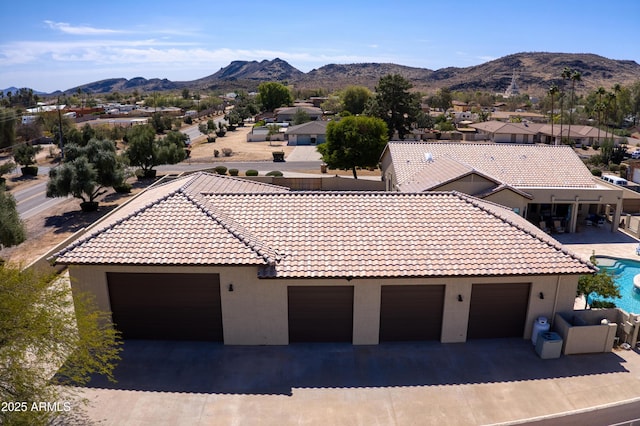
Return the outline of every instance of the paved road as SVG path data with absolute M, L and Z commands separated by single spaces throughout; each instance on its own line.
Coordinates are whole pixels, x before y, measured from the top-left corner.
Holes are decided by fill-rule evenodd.
M 523 423 L 532 426 L 575 426 L 604 425 L 629 426 L 640 425 L 640 401 L 636 401 L 631 403 L 592 410 L 585 411 L 560 417 L 555 417 L 542 420 Z
M 58 204 L 67 199 L 67 197 L 51 198 L 46 198 L 46 181 L 43 181 L 24 189 L 20 189 L 12 193 L 16 201 L 16 208 L 22 220 L 25 220 L 42 212 Z M 39 167 L 39 175 L 48 175 L 50 168 L 42 166 L 44 167 Z

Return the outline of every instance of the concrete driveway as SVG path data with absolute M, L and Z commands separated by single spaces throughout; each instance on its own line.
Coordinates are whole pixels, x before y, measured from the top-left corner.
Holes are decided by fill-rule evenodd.
M 516 421 L 607 404 L 613 404 L 640 396 L 640 355 L 634 351 L 618 351 L 614 353 L 572 356 L 543 360 L 537 356 L 530 341 L 520 339 L 474 340 L 464 344 L 416 343 L 382 344 L 378 346 L 354 346 L 347 344 L 301 344 L 274 347 L 224 346 L 220 344 L 189 342 L 126 341 L 121 363 L 116 372 L 117 384 L 98 378 L 80 391 L 91 403 L 84 416 L 83 422 L 107 425 L 338 425 L 474 425 Z

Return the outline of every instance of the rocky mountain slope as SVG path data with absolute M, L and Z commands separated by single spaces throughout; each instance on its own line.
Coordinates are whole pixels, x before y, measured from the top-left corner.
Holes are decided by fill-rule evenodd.
M 237 89 L 255 90 L 261 81 L 281 81 L 298 88 L 323 88 L 331 91 L 355 84 L 374 88 L 380 78 L 391 73 L 401 74 L 412 82 L 416 90 L 431 92 L 447 86 L 453 90 L 504 92 L 511 82 L 514 73 L 521 92 L 541 96 L 553 82 L 561 86 L 564 82 L 561 77 L 562 70 L 567 66 L 582 73 L 582 81 L 575 87 L 578 93 L 591 91 L 601 86 L 608 89 L 616 83 L 626 86 L 640 80 L 640 65 L 634 61 L 610 59 L 592 54 L 530 52 L 510 55 L 480 65 L 463 68 L 452 67 L 434 70 L 392 64 L 370 63 L 339 65 L 332 64 L 304 73 L 280 59 L 257 61 L 235 61 L 211 75 L 197 80 L 185 82 L 174 82 L 164 79 L 110 79 L 83 85 L 80 89 L 94 93 L 105 93 L 115 91 L 157 91 L 187 88 L 196 89 L 232 90 Z M 75 92 L 79 88 L 73 88 L 66 92 Z

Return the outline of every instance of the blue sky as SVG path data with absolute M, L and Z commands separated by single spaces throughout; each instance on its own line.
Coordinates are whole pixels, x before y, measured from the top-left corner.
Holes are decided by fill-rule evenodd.
M 1 2 L 0 7 L 0 89 L 13 86 L 48 92 L 61 90 L 107 78 L 166 78 L 177 81 L 198 79 L 214 73 L 234 60 L 259 60 L 279 57 L 304 72 L 332 63 L 388 62 L 432 69 L 477 65 L 512 53 L 536 51 L 597 54 L 613 59 L 640 60 L 640 0 L 542 0 L 527 2 L 510 0 L 404 1 L 255 1 L 222 2 L 206 1 L 112 1 L 92 1 Z

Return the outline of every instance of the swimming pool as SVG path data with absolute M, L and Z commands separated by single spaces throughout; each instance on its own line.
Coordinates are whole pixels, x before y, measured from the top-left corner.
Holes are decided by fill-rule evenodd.
M 634 277 L 640 273 L 640 262 L 626 259 L 617 259 L 605 257 L 597 257 L 596 259 L 599 267 L 603 267 L 614 273 L 616 282 L 620 288 L 621 298 L 612 299 L 589 296 L 589 303 L 593 300 L 606 300 L 614 302 L 616 306 L 624 310 L 629 313 L 633 313 L 640 314 L 640 292 L 634 288 L 633 281 Z

